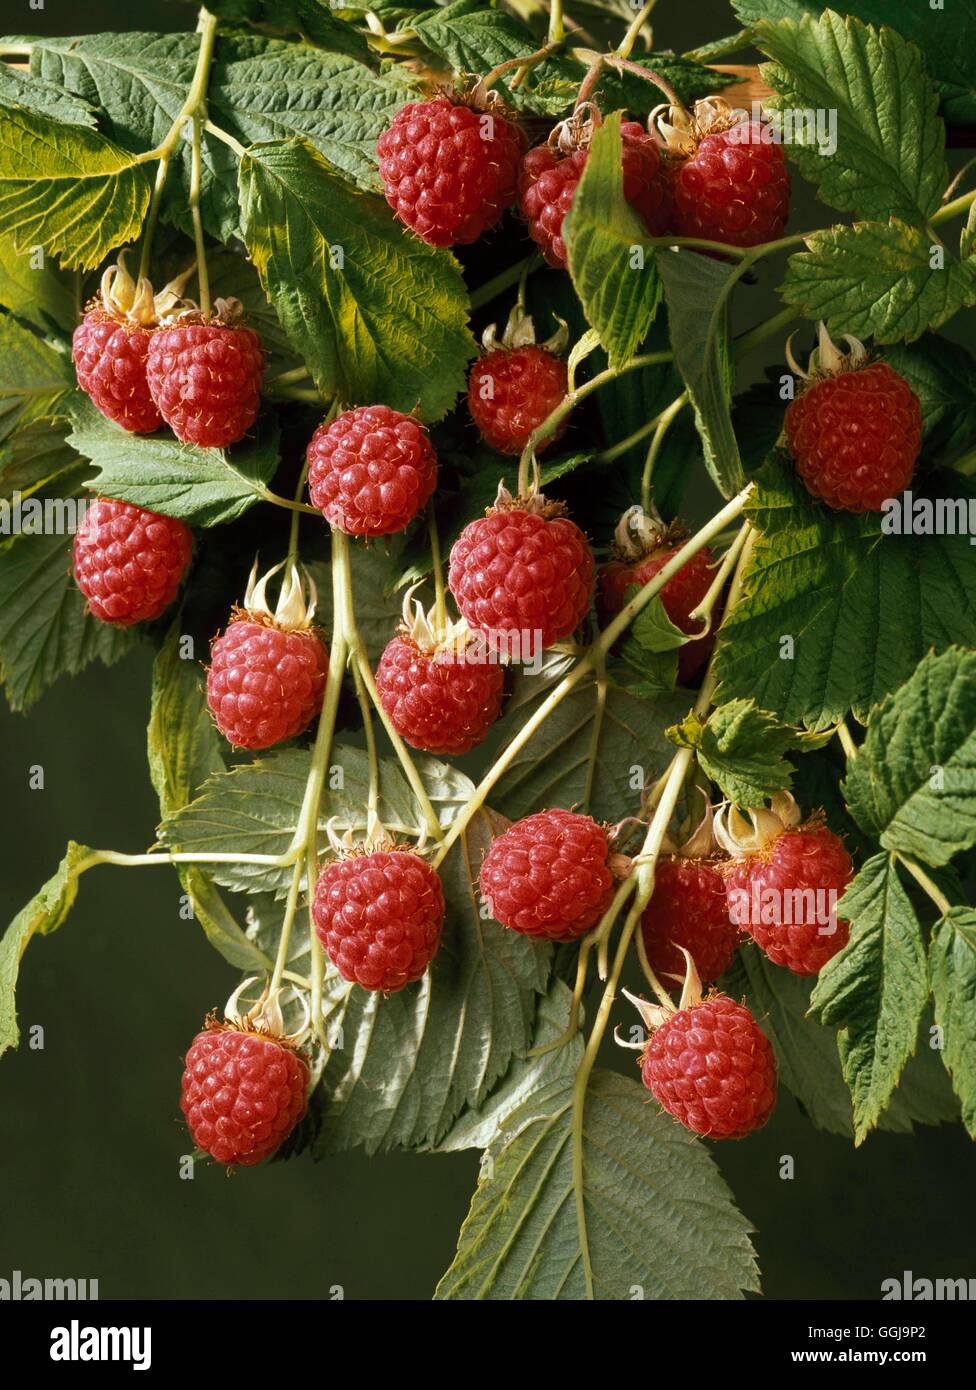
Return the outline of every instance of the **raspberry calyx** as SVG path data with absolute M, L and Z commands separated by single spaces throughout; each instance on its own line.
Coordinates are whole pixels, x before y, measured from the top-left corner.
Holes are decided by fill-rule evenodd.
M 557 319 L 559 328 L 545 343 L 537 344 L 532 317 L 525 312 L 522 302 L 517 302 L 510 315 L 503 335 L 499 339 L 496 324 L 489 325 L 482 337 L 484 353 L 474 364 L 469 375 L 468 400 L 470 414 L 483 439 L 500 452 L 514 456 L 522 453 L 534 432 L 562 402 L 568 390 L 568 367 L 561 356 L 569 339 L 565 320 Z M 549 436 L 535 445 L 536 453 L 541 453 L 562 437 L 568 424 L 567 416 Z

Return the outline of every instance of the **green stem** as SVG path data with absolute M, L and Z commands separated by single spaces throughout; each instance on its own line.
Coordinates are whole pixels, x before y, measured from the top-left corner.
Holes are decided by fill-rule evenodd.
M 563 11 L 563 0 L 550 0 L 550 9 L 548 31 L 548 39 L 550 43 L 561 43 L 565 37 L 565 29 Z
M 170 161 L 168 157 L 163 157 L 159 161 L 149 207 L 143 229 L 141 251 L 137 279 L 145 278 L 148 274 L 153 240 L 163 191 L 166 183 Z
M 371 836 L 379 827 L 379 768 L 375 735 L 371 706 L 359 666 L 354 662 L 353 667 L 354 684 L 363 722 L 369 769 L 369 783 L 367 807 L 367 837 Z
M 591 733 L 587 771 L 581 805 L 582 814 L 587 814 L 591 800 L 600 740 L 607 699 L 608 685 L 605 667 L 605 657 L 601 655 L 593 661 L 595 681 L 595 708 Z
M 286 965 L 292 927 L 297 908 L 298 899 L 305 866 L 301 857 L 295 863 L 284 912 L 278 946 L 272 974 L 268 989 L 269 996 L 274 994 L 280 986 Z
M 653 470 L 665 437 L 671 424 L 687 403 L 689 398 L 685 390 L 659 415 L 657 423 L 646 457 L 642 474 L 641 487 L 641 503 L 645 512 L 649 512 L 651 503 L 651 487 Z
M 612 462 L 626 452 L 658 427 L 665 411 L 661 411 L 626 438 L 595 455 L 592 461 L 603 464 Z
M 895 857 L 906 869 L 924 891 L 929 898 L 938 909 L 942 917 L 947 916 L 951 910 L 952 905 L 934 882 L 915 860 L 908 856 L 896 852 Z
M 635 17 L 615 51 L 616 55 L 622 58 L 629 58 L 639 36 L 656 5 L 658 0 L 647 0 L 643 7 Z
M 181 864 L 238 864 L 245 863 L 269 867 L 288 867 L 294 863 L 297 852 L 293 845 L 282 855 L 251 854 L 232 852 L 174 852 L 164 851 L 135 855 L 109 850 L 95 850 L 76 866 L 76 872 L 81 873 L 99 864 L 106 864 L 123 867 L 140 867 Z
M 799 317 L 798 312 L 791 308 L 785 308 L 734 340 L 733 346 L 737 356 L 744 354 L 780 332 Z
M 210 319 L 211 303 L 204 235 L 200 205 L 202 171 L 201 118 L 195 114 L 192 119 L 191 134 L 191 173 L 189 197 L 189 205 L 193 227 L 197 272 L 199 305 L 203 319 Z
M 531 54 L 506 60 L 493 69 L 481 79 L 479 85 L 487 89 L 492 87 L 501 77 L 517 68 L 519 85 L 525 79 L 523 75 L 560 48 L 564 40 L 560 38 L 551 41 Z
M 232 149 L 239 160 L 247 154 L 246 147 L 239 142 L 225 130 L 215 124 L 211 120 L 207 119 L 204 124 L 204 130 Z
M 929 218 L 930 225 L 937 225 L 954 217 L 968 211 L 976 200 L 976 190 L 972 190 L 944 205 Z
M 431 547 L 433 580 L 435 589 L 435 624 L 439 632 L 445 631 L 448 623 L 446 597 L 442 557 L 434 505 L 431 503 L 428 509 L 428 528 Z
M 542 264 L 541 259 L 537 253 L 532 253 L 500 273 L 471 292 L 470 297 L 470 307 L 472 312 L 484 306 L 513 285 L 518 284 L 523 275 L 531 273 L 531 269 Z
M 751 30 L 743 28 L 736 33 L 700 46 L 685 53 L 684 57 L 705 64 L 711 64 L 717 60 L 741 51 L 753 44 Z
M 838 723 L 836 732 L 848 760 L 851 760 L 857 756 L 858 748 L 851 734 L 846 721 L 842 719 Z
M 287 563 L 289 569 L 297 561 L 299 545 L 299 530 L 302 511 L 296 508 L 291 514 Z M 308 471 L 308 462 L 307 457 L 300 472 L 294 500 L 299 504 L 306 484 Z

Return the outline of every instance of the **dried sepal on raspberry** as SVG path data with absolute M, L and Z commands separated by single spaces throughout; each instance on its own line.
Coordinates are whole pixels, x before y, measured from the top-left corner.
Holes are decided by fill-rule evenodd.
M 303 999 L 304 1019 L 297 1029 L 286 1034 L 279 989 L 270 994 L 267 985 L 251 1009 L 241 1009 L 240 997 L 256 981 L 244 980 L 228 1001 L 223 1022 L 213 1012 L 187 1051 L 183 1073 L 180 1104 L 193 1141 L 221 1164 L 252 1166 L 271 1155 L 289 1135 L 305 1114 L 310 1070 L 299 1050 L 308 1034 L 309 1013 Z
M 235 298 L 217 298 L 210 313 L 205 315 L 196 304 L 175 298 L 150 342 L 145 365 L 150 393 L 162 417 L 179 441 L 207 448 L 226 448 L 242 439 L 257 418 L 265 359 L 259 335 L 243 321 L 243 305 Z
M 331 857 L 320 868 L 311 907 L 318 941 L 340 976 L 368 990 L 391 994 L 422 978 L 439 949 L 445 914 L 443 893 L 437 872 L 422 855 L 423 838 L 416 845 L 396 843 L 375 818 L 367 814 L 366 836 L 357 840 L 351 826 L 340 839 L 333 821 L 329 826 Z
M 697 102 L 691 112 L 673 105 L 656 108 L 649 120 L 661 141 L 673 196 L 672 230 L 679 235 L 721 242 L 739 247 L 750 247 L 781 237 L 789 214 L 790 180 L 782 148 L 769 124 L 751 120 L 746 112 L 734 110 L 722 97 L 708 97 Z
M 670 985 L 684 978 L 684 952 L 689 953 L 700 977 L 708 982 L 718 979 L 731 966 L 740 938 L 740 928 L 730 919 L 722 867 L 725 857 L 714 835 L 714 810 L 708 802 L 697 824 L 684 826 L 684 836 L 677 845 L 666 837 L 655 866 L 654 892 L 641 920 L 642 939 L 647 960 L 656 977 Z
M 686 538 L 687 532 L 676 523 L 666 526 L 653 507 L 647 513 L 641 505 L 634 505 L 623 514 L 615 529 L 614 542 L 609 560 L 601 567 L 597 576 L 596 606 L 598 622 L 605 628 L 623 608 L 629 596 L 628 590 L 645 586 L 678 551 Z M 706 662 L 714 646 L 714 624 L 704 624 L 694 613 L 707 594 L 714 578 L 714 557 L 709 547 L 704 546 L 664 585 L 659 595 L 668 618 L 681 631 L 695 638 L 678 649 L 678 679 L 683 683 L 690 681 Z
M 296 564 L 280 564 L 258 579 L 256 560 L 249 579 L 243 607 L 233 609 L 228 627 L 211 644 L 211 664 L 207 672 L 207 701 L 218 728 L 233 746 L 255 750 L 271 747 L 304 731 L 321 710 L 328 670 L 328 655 L 323 635 L 313 624 L 316 600 L 314 582 L 310 580 L 307 594 Z M 281 568 L 286 572 L 273 613 L 267 598 L 267 583 Z
M 557 319 L 557 331 L 544 343 L 536 343 L 533 320 L 519 300 L 513 308 L 501 338 L 495 324 L 488 325 L 483 335 L 484 354 L 474 363 L 469 376 L 468 403 L 472 418 L 482 437 L 490 446 L 507 455 L 520 455 L 533 433 L 563 401 L 568 389 L 567 363 L 562 359 L 568 340 L 568 329 L 564 320 Z M 541 453 L 562 437 L 569 422 L 568 415 L 548 437 L 535 447 Z
M 547 498 L 533 486 L 515 498 L 501 482 L 494 503 L 484 516 L 468 524 L 455 542 L 450 555 L 448 584 L 460 611 L 472 631 L 482 637 L 490 650 L 510 660 L 524 662 L 538 659 L 543 650 L 571 636 L 588 612 L 593 586 L 595 562 L 584 532 L 565 515 L 565 505 Z
M 414 595 L 419 584 L 408 589 L 403 602 L 403 623 L 382 654 L 374 676 L 380 701 L 394 728 L 409 745 L 438 756 L 459 756 L 480 744 L 500 713 L 504 686 L 504 668 L 472 633 L 463 619 L 454 623 L 436 606 L 427 613 Z
M 638 1011 L 647 1036 L 645 1042 L 629 1043 L 620 1037 L 619 1024 L 614 1036 L 619 1045 L 638 1050 L 643 1084 L 668 1113 L 691 1132 L 713 1139 L 740 1139 L 765 1125 L 776 1103 L 776 1062 L 772 1047 L 749 1009 L 721 993 L 702 994 L 701 983 L 690 955 L 685 951 L 686 975 L 678 1007 L 668 1003 L 653 1004 L 622 991 Z
M 872 359 L 860 339 L 844 334 L 849 350 L 846 354 L 836 347 L 822 321 L 818 329 L 818 343 L 805 370 L 799 367 L 792 353 L 792 338 L 785 349 L 788 363 L 802 387 L 787 409 L 784 422 L 787 443 L 798 472 L 809 493 L 832 508 L 857 513 L 882 510 L 884 503 L 910 485 L 921 448 L 922 418 L 920 402 L 908 382 L 886 362 Z
M 716 836 L 730 857 L 722 869 L 730 918 L 750 934 L 769 959 L 799 975 L 813 975 L 848 943 L 849 924 L 836 916 L 836 905 L 853 876 L 852 860 L 842 840 L 827 827 L 820 813 L 804 819 L 791 793 L 782 792 L 773 797 L 768 808 L 723 808 L 716 818 Z
M 157 302 L 148 278 L 133 279 L 125 264 L 125 252 L 120 252 L 117 263 L 106 268 L 102 276 L 99 295 L 88 305 L 82 322 L 75 328 L 72 340 L 72 355 L 80 387 L 103 415 L 132 433 L 152 433 L 161 426 L 162 419 L 151 394 L 147 379 L 146 362 L 151 336 L 158 322 Z

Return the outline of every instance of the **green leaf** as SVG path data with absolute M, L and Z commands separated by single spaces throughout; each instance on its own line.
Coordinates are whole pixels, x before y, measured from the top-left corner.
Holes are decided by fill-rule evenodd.
M 718 71 L 693 60 L 655 49 L 647 58 L 631 55 L 637 66 L 651 69 L 672 87 L 685 105 L 689 106 L 699 99 L 722 90 L 736 80 L 733 74 Z M 616 71 L 605 67 L 594 91 L 594 98 L 602 111 L 624 109 L 634 119 L 646 116 L 665 100 L 662 91 L 652 83 L 628 71 Z M 622 7 L 622 16 L 627 24 L 634 16 L 633 8 L 627 4 Z M 575 95 L 575 89 L 568 104 L 571 108 Z M 582 79 L 582 71 L 576 88 Z
M 922 53 L 927 71 L 936 82 L 942 99 L 944 116 L 949 122 L 964 125 L 976 123 L 976 83 L 970 58 L 971 36 L 976 20 L 976 6 L 972 0 L 956 0 L 939 8 L 913 0 L 832 0 L 830 8 L 842 15 L 855 15 L 864 22 L 888 26 L 916 45 Z M 765 20 L 799 19 L 808 14 L 818 19 L 824 7 L 820 0 L 733 0 L 733 7 L 745 25 L 756 25 Z M 761 32 L 756 41 L 763 47 Z
M 25 319 L 44 332 L 59 330 L 69 335 L 77 322 L 78 312 L 73 285 L 74 276 L 62 271 L 38 250 L 17 251 L 11 237 L 0 238 L 0 306 Z
M 936 927 L 931 941 L 929 962 L 935 1000 L 936 1021 L 944 1031 L 943 1059 L 962 1104 L 963 1121 L 970 1135 L 976 1139 L 976 911 L 967 907 L 954 907 Z
M 736 1299 L 759 1286 L 747 1227 L 706 1148 L 648 1103 L 640 1083 L 597 1069 L 589 1082 L 581 1144 L 581 1191 L 574 1182 L 571 1079 L 559 1091 L 551 1087 L 508 1116 L 487 1153 L 469 1214 L 462 1228 L 456 1258 L 437 1288 L 438 1299 L 629 1300 Z M 593 1293 L 588 1291 L 577 1216 L 577 1199 L 583 1201 Z
M 212 11 L 229 23 L 246 23 L 278 33 L 293 33 L 309 43 L 327 48 L 332 53 L 350 55 L 365 63 L 373 60 L 365 36 L 333 12 L 344 7 L 319 0 L 215 0 Z
M 854 1101 L 855 1144 L 860 1144 L 878 1121 L 916 1044 L 919 1022 L 929 993 L 925 949 L 919 923 L 890 856 L 880 853 L 863 866 L 836 906 L 839 917 L 851 923 L 850 942 L 822 968 L 810 1002 L 825 1024 L 842 1027 L 838 1042 L 844 1074 Z
M 191 655 L 184 656 L 181 616 L 174 622 L 154 663 L 147 751 L 151 776 L 163 817 L 171 816 L 188 804 L 198 787 L 210 777 L 224 770 L 220 740 L 205 702 L 200 665 Z M 177 870 L 195 915 L 211 944 L 230 964 L 243 970 L 264 971 L 272 966 L 269 957 L 244 934 L 205 871 L 193 866 Z
M 806 241 L 809 250 L 791 256 L 780 291 L 784 300 L 810 319 L 823 318 L 832 333 L 874 338 L 879 343 L 910 341 L 943 324 L 961 308 L 976 303 L 976 258 L 956 260 L 945 250 L 943 268 L 933 268 L 932 257 L 939 244 L 931 232 L 892 218 L 890 223 L 862 222 L 852 227 L 840 226 L 811 234 Z
M 534 942 L 483 918 L 475 887 L 478 869 L 492 837 L 503 827 L 491 811 L 481 810 L 440 868 L 447 912 L 441 947 L 424 979 L 386 999 L 332 976 L 326 986 L 329 1031 L 341 1030 L 341 1039 L 326 1062 L 319 1094 L 322 1117 L 315 1149 L 321 1154 L 363 1145 L 368 1153 L 395 1147 L 435 1147 L 462 1109 L 479 1106 L 512 1062 L 530 1047 L 537 994 L 545 990 L 552 946 Z
M 693 713 L 667 734 L 678 746 L 695 749 L 699 764 L 710 779 L 717 783 L 726 797 L 736 805 L 747 807 L 759 806 L 774 793 L 790 787 L 794 768 L 782 755 L 803 744 L 797 730 L 780 724 L 774 715 L 757 707 L 754 700 L 739 699 L 718 706 L 703 724 Z
M 260 432 L 257 439 L 235 447 L 231 452 L 182 444 L 169 435 L 134 435 L 103 416 L 83 397 L 72 405 L 70 445 L 99 469 L 89 485 L 100 494 L 125 501 L 202 526 L 215 526 L 238 518 L 266 493 L 266 485 L 279 464 L 277 427 L 270 424 Z
M 437 419 L 449 409 L 464 384 L 464 368 L 475 347 L 466 323 L 469 301 L 454 257 L 403 234 L 386 205 L 354 192 L 306 141 L 292 140 L 253 147 L 241 162 L 241 196 L 247 248 L 285 328 L 320 388 L 349 402 L 379 400 L 407 412 L 419 403 L 425 419 Z
M 653 700 L 641 699 L 615 685 L 608 686 L 602 712 L 595 679 L 585 677 L 553 712 L 513 762 L 493 794 L 493 804 L 513 820 L 548 805 L 579 806 L 597 819 L 618 820 L 621 806 L 631 804 L 645 782 L 649 785 L 664 769 L 671 751 L 662 729 L 686 713 L 689 701 L 687 692 L 666 693 Z M 552 680 L 545 675 L 519 674 L 503 714 L 479 752 L 487 764 L 527 720 L 550 691 Z M 552 675 L 562 674 L 561 663 L 556 663 Z
M 646 243 L 647 229 L 624 197 L 621 157 L 620 112 L 616 112 L 595 131 L 584 170 L 563 225 L 570 273 L 589 323 L 596 330 L 613 366 L 629 359 L 647 335 L 660 300 L 661 286 L 654 259 Z
M 375 142 L 409 92 L 401 80 L 377 76 L 355 58 L 277 39 L 221 32 L 216 40 L 208 90 L 209 118 L 243 144 L 304 134 L 334 165 L 364 187 L 377 186 Z M 194 69 L 200 39 L 192 34 L 114 33 L 34 40 L 31 71 L 101 108 L 107 134 L 124 148 L 139 153 L 155 148 L 166 136 L 183 103 Z M 222 141 L 207 138 L 202 147 L 201 208 L 206 229 L 224 242 L 239 233 L 236 154 Z M 182 140 L 175 151 L 164 202 L 165 214 L 186 232 L 193 232 L 188 209 L 191 168 L 190 143 Z M 324 22 L 355 38 L 355 46 L 367 54 L 365 42 L 349 27 L 319 8 Z
M 70 841 L 65 854 L 56 872 L 12 921 L 0 941 L 0 1054 L 20 1042 L 16 1016 L 15 993 L 20 960 L 32 936 L 47 934 L 58 929 L 67 916 L 77 894 L 77 865 L 91 853 L 86 847 Z
M 976 844 L 976 653 L 952 649 L 938 656 L 926 655 L 909 681 L 872 712 L 866 738 L 849 766 L 844 792 L 851 813 L 865 831 L 876 837 L 886 849 L 918 858 L 935 867 L 946 865 L 957 852 Z
M 708 471 L 724 496 L 729 497 L 743 488 L 745 480 L 736 437 L 732 426 L 730 406 L 734 371 L 730 359 L 729 305 L 736 274 L 727 265 L 691 251 L 660 250 L 657 259 L 668 308 L 670 333 L 675 362 L 687 388 L 694 410 Z
M 56 121 L 92 127 L 96 124 L 95 113 L 87 103 L 76 98 L 56 84 L 48 82 L 34 74 L 23 73 L 5 63 L 0 63 L 0 104 L 25 108 Z
M 814 131 L 801 121 L 792 132 L 790 153 L 806 178 L 817 185 L 825 202 L 863 218 L 923 221 L 938 208 L 948 177 L 944 154 L 944 127 L 938 115 L 938 93 L 923 68 L 919 50 L 890 28 L 875 29 L 827 10 L 819 19 L 757 24 L 756 43 L 776 61 L 762 66 L 761 73 L 777 94 L 768 105 L 777 110 L 836 113 L 836 149 L 820 149 Z
M 482 0 L 456 0 L 452 4 L 439 9 L 435 8 L 410 21 L 410 25 L 425 46 L 455 72 L 483 75 L 510 58 L 525 56 L 537 49 L 531 30 L 514 16 L 484 4 Z
M 70 393 L 75 389 L 74 374 L 70 360 L 66 355 L 56 351 L 35 334 L 8 315 L 0 315 L 0 441 L 38 421 L 49 420 L 64 414 Z
M 282 855 L 289 848 L 296 829 L 309 771 L 309 750 L 288 747 L 210 778 L 190 805 L 165 818 L 159 829 L 159 841 L 175 851 Z M 318 820 L 322 834 L 333 817 L 338 830 L 364 831 L 369 782 L 369 765 L 365 751 L 347 744 L 335 745 Z M 420 832 L 414 796 L 397 763 L 381 758 L 378 814 L 391 833 L 416 835 Z M 470 797 L 473 785 L 464 774 L 432 757 L 417 758 L 417 767 L 443 824 L 448 824 Z M 216 882 L 238 892 L 285 894 L 291 881 L 291 869 L 242 863 L 213 865 L 212 874 Z
M 0 235 L 11 235 L 18 251 L 38 244 L 67 266 L 92 269 L 113 249 L 137 237 L 149 202 L 150 186 L 147 170 L 123 149 L 86 127 L 60 124 L 34 112 L 9 107 L 0 126 Z
M 75 675 L 96 658 L 109 666 L 131 649 L 134 640 L 132 630 L 118 629 L 88 616 L 84 598 L 75 585 L 70 571 L 74 524 L 88 498 L 78 487 L 80 470 L 71 470 L 21 504 L 20 531 L 0 546 L 0 672 L 11 709 L 27 710 L 53 681 L 63 674 Z
M 395 535 L 384 542 L 350 546 L 350 564 L 356 624 L 374 666 L 402 620 L 403 593 L 394 591 L 401 566 L 400 558 L 402 551 L 401 538 Z M 328 632 L 335 626 L 330 568 L 326 562 L 312 562 L 308 567 L 316 583 L 319 597 L 319 620 Z
M 949 465 L 971 450 L 976 431 L 976 360 L 966 348 L 941 336 L 926 334 L 911 345 L 890 345 L 885 352 L 885 360 L 908 381 L 919 400 L 923 419 L 923 456 L 929 464 Z
M 66 426 L 45 421 L 21 429 L 0 447 L 0 496 L 12 502 L 14 493 L 20 492 L 22 500 L 69 469 L 78 467 L 78 456 L 65 442 Z M 4 529 L 0 521 L 0 533 Z
M 954 643 L 976 646 L 976 621 L 970 596 L 976 591 L 976 550 L 965 535 L 883 535 L 887 515 L 855 516 L 831 511 L 810 496 L 783 459 L 776 456 L 757 475 L 758 489 L 747 510 L 760 533 L 745 575 L 744 597 L 723 623 L 717 661 L 721 700 L 750 697 L 785 722 L 824 728 L 852 712 L 865 723 L 871 707 L 908 678 L 929 649 L 943 650 Z M 935 475 L 915 483 L 916 505 L 921 497 L 976 498 L 969 481 L 954 473 Z
M 735 999 L 744 998 L 774 1046 L 781 1083 L 793 1094 L 816 1128 L 853 1138 L 851 1097 L 843 1076 L 835 1032 L 809 1016 L 810 994 L 816 980 L 800 977 L 773 964 L 753 943 L 746 943 L 738 951 L 732 968 L 722 979 L 720 988 Z M 937 1124 L 956 1120 L 959 1114 L 943 1067 L 928 1045 L 925 1019 L 919 1031 L 920 1041 L 916 1055 L 908 1061 L 899 1083 L 877 1125 L 883 1131 L 911 1133 L 915 1124 Z

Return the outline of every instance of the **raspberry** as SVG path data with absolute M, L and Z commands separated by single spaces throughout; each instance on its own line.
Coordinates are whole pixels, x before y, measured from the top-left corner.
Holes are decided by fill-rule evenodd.
M 493 841 L 480 870 L 480 893 L 498 923 L 533 937 L 557 941 L 573 941 L 586 933 L 600 920 L 614 893 L 614 880 L 607 863 L 610 851 L 604 829 L 589 817 L 557 808 L 547 810 L 518 821 Z
M 159 617 L 173 601 L 192 556 L 192 534 L 183 522 L 119 500 L 98 498 L 88 506 L 73 542 L 73 564 L 75 580 L 88 601 L 88 609 L 98 620 L 123 627 Z
M 282 1040 L 213 1019 L 194 1039 L 185 1058 L 180 1105 L 194 1143 L 222 1164 L 253 1166 L 275 1151 L 305 1114 L 309 1070 L 304 1060 Z
M 710 240 L 740 247 L 751 247 L 782 236 L 789 212 L 790 181 L 781 145 L 764 139 L 767 127 L 755 122 L 744 122 L 704 135 L 692 156 L 672 167 L 674 210 L 672 230 L 680 235 Z
M 73 333 L 72 353 L 79 384 L 101 413 L 130 432 L 151 433 L 160 427 L 162 418 L 151 396 L 146 373 L 146 361 L 153 330 L 106 311 L 100 304 L 88 311 Z
M 737 1139 L 764 1126 L 774 1108 L 776 1096 L 776 1062 L 770 1043 L 747 1008 L 723 994 L 713 994 L 702 1001 L 674 1012 L 652 1032 L 641 1058 L 643 1084 L 675 1119 L 691 1131 L 715 1139 Z
M 685 977 L 685 961 L 678 947 L 684 947 L 691 955 L 701 980 L 712 981 L 720 977 L 731 965 L 739 940 L 739 929 L 730 919 L 723 877 L 713 861 L 692 859 L 677 855 L 659 858 L 656 865 L 653 896 L 642 918 L 642 934 L 648 962 L 655 974 Z
M 601 568 L 597 580 L 597 617 L 602 628 L 625 606 L 631 586 L 644 587 L 680 549 L 680 545 L 661 545 L 636 562 L 620 559 L 611 560 Z M 714 559 L 709 547 L 703 547 L 662 587 L 660 597 L 668 618 L 684 633 L 699 631 L 702 624 L 689 616 L 705 596 L 714 578 Z M 681 682 L 690 681 L 706 661 L 714 645 L 714 632 L 683 645 L 678 652 L 678 677 Z
M 193 319 L 158 329 L 152 337 L 146 361 L 148 383 L 152 397 L 163 418 L 180 441 L 203 447 L 224 448 L 240 440 L 253 424 L 257 414 L 264 359 L 259 336 L 247 326 L 214 320 Z
M 305 730 L 321 709 L 329 660 L 323 643 L 313 631 L 286 631 L 267 621 L 255 621 L 239 609 L 237 615 L 211 645 L 211 664 L 207 673 L 207 700 L 219 730 L 235 748 L 264 749 L 293 737 Z
M 732 920 L 747 930 L 770 959 L 798 975 L 813 975 L 847 943 L 849 923 L 835 918 L 834 905 L 853 875 L 851 858 L 840 838 L 820 823 L 812 822 L 797 829 L 785 829 L 755 852 L 733 860 L 725 872 L 727 899 Z
M 885 500 L 899 494 L 911 481 L 921 444 L 922 420 L 919 401 L 909 384 L 885 362 L 875 362 L 816 380 L 789 405 L 785 418 L 787 441 L 798 471 L 808 491 L 834 509 L 855 512 L 880 511 Z
M 537 345 L 528 345 L 511 350 L 501 349 L 489 353 L 476 362 L 470 373 L 468 399 L 471 416 L 481 435 L 488 444 L 504 454 L 517 455 L 522 452 L 531 434 L 562 401 L 567 391 L 567 368 L 565 362 Z M 539 454 L 560 438 L 568 421 L 563 421 L 555 432 L 535 448 Z
M 397 732 L 412 746 L 433 754 L 458 756 L 480 744 L 500 713 L 505 673 L 497 663 L 465 661 L 464 654 L 451 651 L 425 652 L 410 636 L 398 635 L 386 646 L 374 676 L 382 705 Z
M 437 483 L 437 458 L 421 423 L 382 404 L 349 410 L 330 422 L 318 426 L 307 449 L 310 498 L 330 524 L 353 536 L 381 536 L 403 530 L 430 498 Z
M 530 236 L 539 245 L 547 262 L 555 268 L 566 268 L 566 247 L 561 232 L 564 217 L 571 204 L 588 157 L 588 147 L 563 156 L 546 144 L 530 150 L 522 161 L 518 182 L 518 203 L 520 212 L 527 222 Z M 666 231 L 670 213 L 670 198 L 656 143 L 637 122 L 624 122 L 621 127 L 622 147 L 623 193 L 628 202 L 641 217 L 652 235 L 661 235 Z
M 492 649 L 517 642 L 522 661 L 572 634 L 587 612 L 593 585 L 594 561 L 585 536 L 575 524 L 561 515 L 550 518 L 519 504 L 498 507 L 466 526 L 451 550 L 448 584 L 468 625 L 475 632 L 483 633 Z
M 399 849 L 390 851 L 380 850 L 333 860 L 322 869 L 316 885 L 312 913 L 320 943 L 343 978 L 370 990 L 392 993 L 421 978 L 439 948 L 445 908 L 440 881 L 433 868 L 412 851 Z
M 439 97 L 406 105 L 397 112 L 390 127 L 381 136 L 376 146 L 386 199 L 400 221 L 433 246 L 471 243 L 496 223 L 514 199 L 518 162 L 524 145 L 521 130 L 502 117 Z

